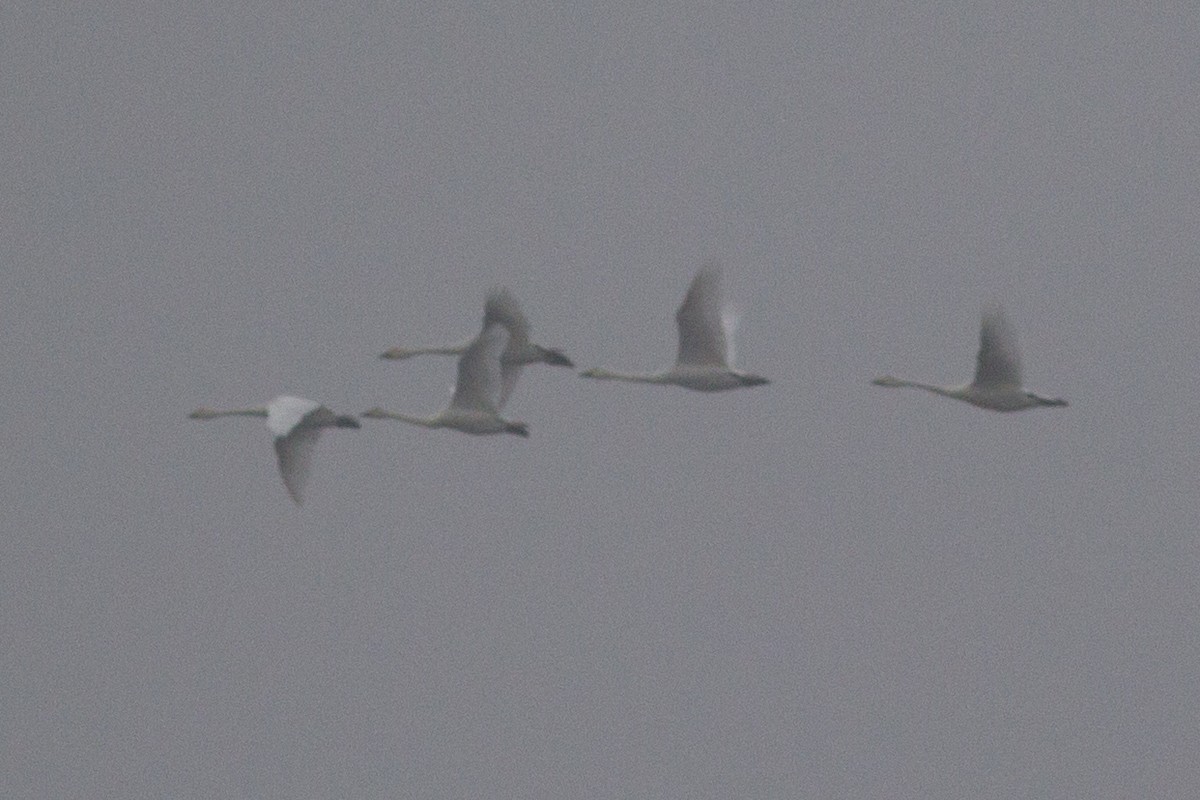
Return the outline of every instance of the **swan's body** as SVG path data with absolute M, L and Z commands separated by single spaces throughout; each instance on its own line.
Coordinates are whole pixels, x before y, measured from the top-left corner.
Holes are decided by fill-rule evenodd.
M 530 326 L 518 303 L 508 290 L 498 286 L 490 291 L 485 302 L 485 311 L 481 331 L 495 324 L 503 325 L 510 336 L 501 358 L 501 386 L 496 409 L 502 408 L 510 396 L 524 364 L 543 363 L 556 366 L 574 367 L 573 362 L 559 350 L 548 348 L 532 343 L 529 338 Z M 396 347 L 381 354 L 381 358 L 394 360 L 410 358 L 417 355 L 463 355 L 472 343 L 468 342 L 459 345 L 405 349 Z
M 1015 333 L 999 306 L 986 310 L 981 323 L 980 343 L 974 380 L 966 385 L 945 387 L 902 380 L 889 376 L 878 378 L 871 382 L 875 385 L 892 388 L 917 388 L 943 396 L 964 401 L 982 408 L 1005 412 L 1040 407 L 1067 406 L 1067 400 L 1041 397 L 1023 387 L 1020 360 Z
M 645 374 L 616 372 L 602 368 L 592 368 L 581 373 L 581 377 L 654 384 L 675 385 L 694 390 L 710 392 L 768 384 L 768 379 L 732 368 L 732 343 L 736 319 L 721 309 L 720 272 L 716 266 L 709 265 L 700 270 L 694 278 L 675 316 L 678 329 L 679 347 L 675 365 L 665 372 Z
M 427 417 L 412 416 L 388 411 L 377 407 L 362 414 L 364 418 L 396 420 L 431 428 L 449 428 L 477 435 L 509 433 L 528 437 L 528 430 L 526 424 L 502 419 L 498 412 L 503 385 L 501 358 L 511 337 L 504 324 L 496 323 L 486 327 L 459 357 L 455 391 L 447 408 L 435 415 Z
M 188 416 L 193 419 L 209 419 L 227 416 L 257 416 L 266 418 L 268 428 L 274 435 L 274 445 L 284 486 L 295 503 L 301 504 L 303 490 L 310 472 L 312 453 L 322 428 L 330 427 L 359 428 L 360 424 L 352 416 L 339 416 L 315 401 L 291 396 L 278 396 L 265 406 L 230 410 L 197 409 Z

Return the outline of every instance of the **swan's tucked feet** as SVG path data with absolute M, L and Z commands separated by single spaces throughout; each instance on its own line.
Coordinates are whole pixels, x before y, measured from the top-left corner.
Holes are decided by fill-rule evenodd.
M 541 361 L 549 365 L 573 368 L 575 363 L 558 349 L 547 348 L 534 345 L 541 357 Z
M 1058 398 L 1044 398 L 1031 393 L 1029 392 L 1028 397 L 1039 405 L 1048 406 L 1068 406 L 1068 402 L 1064 399 Z

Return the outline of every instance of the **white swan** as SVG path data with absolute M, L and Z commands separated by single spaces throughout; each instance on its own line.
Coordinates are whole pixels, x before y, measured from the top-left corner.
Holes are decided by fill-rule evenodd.
M 980 344 L 974 381 L 962 386 L 945 387 L 901 380 L 888 375 L 871 381 L 874 385 L 893 388 L 917 388 L 954 399 L 962 400 L 978 407 L 999 411 L 1015 411 L 1038 407 L 1067 406 L 1066 400 L 1045 398 L 1023 388 L 1020 361 L 1015 332 L 999 307 L 992 307 L 984 311 L 981 325 Z
M 265 406 L 230 410 L 218 410 L 202 407 L 188 414 L 191 419 L 209 419 L 227 416 L 257 416 L 266 418 L 268 428 L 275 436 L 274 443 L 283 482 L 291 498 L 298 504 L 302 504 L 302 493 L 309 476 L 312 453 L 322 427 L 360 428 L 359 422 L 351 416 L 339 416 L 315 401 L 291 396 L 278 396 Z
M 517 301 L 508 290 L 502 287 L 494 287 L 489 293 L 485 301 L 485 311 L 481 331 L 494 324 L 503 325 L 508 332 L 509 339 L 501 358 L 501 387 L 496 409 L 502 408 L 510 396 L 520 374 L 521 369 L 525 364 L 542 363 L 557 366 L 574 367 L 573 362 L 559 350 L 548 348 L 532 343 L 529 338 L 530 326 Z M 462 355 L 471 343 L 461 345 L 428 347 L 407 349 L 395 347 L 381 354 L 381 358 L 393 360 L 410 358 L 417 355 L 431 354 L 438 355 Z
M 699 391 L 717 391 L 768 384 L 768 379 L 736 370 L 730 365 L 733 359 L 732 344 L 736 319 L 730 314 L 722 312 L 720 292 L 720 269 L 713 264 L 701 269 L 694 278 L 675 316 L 679 335 L 678 355 L 674 366 L 665 372 L 650 374 L 617 373 L 603 368 L 589 369 L 581 373 L 581 377 L 658 384 L 672 384 Z
M 392 412 L 376 407 L 362 414 L 363 418 L 397 420 L 431 428 L 449 428 L 477 435 L 508 433 L 528 437 L 528 429 L 524 423 L 505 420 L 499 416 L 498 406 L 503 384 L 502 380 L 501 357 L 510 339 L 509 333 L 505 326 L 497 323 L 487 326 L 459 357 L 456 387 L 448 407 L 438 414 L 428 417 L 417 417 Z

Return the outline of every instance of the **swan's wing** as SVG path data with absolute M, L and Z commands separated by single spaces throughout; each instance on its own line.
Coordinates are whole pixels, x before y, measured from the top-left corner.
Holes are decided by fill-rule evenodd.
M 676 315 L 679 336 L 678 365 L 710 365 L 724 367 L 728 366 L 728 344 L 721 314 L 720 281 L 720 269 L 714 265 L 707 265 L 694 278 Z
M 502 325 L 508 330 L 510 337 L 508 348 L 509 352 L 521 350 L 528 342 L 530 326 L 517 301 L 505 287 L 495 287 L 489 293 L 486 299 L 483 326 L 483 330 L 494 324 Z
M 1020 361 L 1015 332 L 1000 307 L 996 306 L 985 310 L 981 324 L 980 347 L 977 357 L 977 366 L 973 383 L 977 386 L 1020 386 L 1022 382 Z
M 485 330 L 492 325 L 501 325 L 508 331 L 509 338 L 501 357 L 501 386 L 493 407 L 498 411 L 503 407 L 514 390 L 521 373 L 523 364 L 523 350 L 529 347 L 529 336 L 530 326 L 517 301 L 505 287 L 495 287 L 489 293 L 486 300 L 483 326 Z
M 523 368 L 521 363 L 514 361 L 502 361 L 500 366 L 501 372 L 501 385 L 494 409 L 498 411 L 504 407 L 514 390 Z
M 298 505 L 302 503 L 302 495 L 309 476 L 313 451 L 321 429 L 320 427 L 300 425 L 294 428 L 290 434 L 275 437 L 274 444 L 283 481 L 289 494 Z
M 320 409 L 321 405 L 314 401 L 303 398 L 288 396 L 278 396 L 267 405 L 267 424 L 270 431 L 278 437 L 286 436 L 304 420 L 306 416 Z
M 724 308 L 721 312 L 721 323 L 726 345 L 726 364 L 731 367 L 737 363 L 736 333 L 741 317 L 740 313 L 731 308 Z
M 466 410 L 495 412 L 498 407 L 502 385 L 501 357 L 510 338 L 508 330 L 501 324 L 493 324 L 486 327 L 470 345 L 459 359 L 456 387 L 450 403 L 450 407 Z

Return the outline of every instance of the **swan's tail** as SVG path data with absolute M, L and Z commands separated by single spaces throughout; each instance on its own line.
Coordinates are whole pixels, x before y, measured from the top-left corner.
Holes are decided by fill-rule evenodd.
M 555 349 L 542 347 L 538 346 L 538 351 L 544 363 L 550 365 L 574 368 L 574 363 L 562 351 Z

